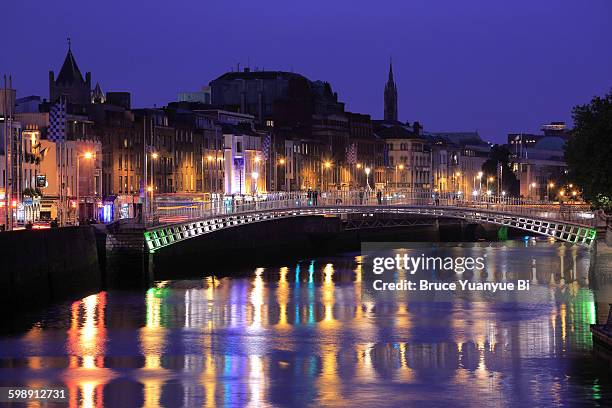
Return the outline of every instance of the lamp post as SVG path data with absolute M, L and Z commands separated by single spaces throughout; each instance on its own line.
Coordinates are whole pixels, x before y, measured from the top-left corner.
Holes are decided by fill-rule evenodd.
M 257 171 L 253 171 L 251 174 L 251 177 L 254 182 L 254 186 L 253 193 L 254 197 L 257 194 L 258 184 L 259 173 Z
M 547 184 L 547 191 L 546 197 L 550 202 L 550 189 L 554 188 L 555 186 L 556 185 L 552 182 L 551 182 Z
M 455 177 L 456 187 L 457 192 L 461 191 L 461 181 L 460 183 L 461 171 L 460 173 L 459 171 L 454 174 Z
M 371 188 L 369 184 L 369 175 L 371 171 L 370 167 L 366 167 L 365 169 L 366 179 L 367 190 L 370 191 L 371 191 Z
M 400 164 L 396 166 L 395 173 L 395 184 L 396 190 L 399 190 L 398 173 L 398 168 L 400 171 L 404 169 L 404 165 L 402 164 Z
M 151 183 L 149 188 L 151 194 L 149 206 L 150 206 L 150 213 L 152 213 L 154 208 L 154 200 L 155 182 L 154 169 L 154 165 L 155 161 L 159 158 L 159 154 L 156 152 L 154 152 L 150 154 L 152 159 L 151 162 Z
M 207 158 L 208 166 L 209 170 L 209 174 L 211 178 L 210 188 L 211 196 L 212 199 L 212 192 L 216 190 L 217 189 L 213 187 L 212 176 L 213 176 L 211 167 L 211 163 L 212 163 L 214 159 L 212 155 L 208 155 Z M 204 173 L 203 174 L 203 180 L 205 180 Z
M 283 167 L 284 171 L 283 172 L 283 185 L 285 190 L 288 191 L 288 185 L 286 175 L 286 167 Z M 286 162 L 286 160 L 285 159 L 281 157 L 278 161 L 278 166 L 285 166 Z M 277 169 L 277 173 L 278 175 L 278 171 Z
M 86 152 L 83 154 L 77 154 L 76 179 L 76 199 L 75 218 L 78 222 L 79 219 L 80 205 L 79 191 L 80 165 L 80 159 L 83 158 L 89 160 L 93 158 L 94 154 L 90 152 Z
M 479 193 L 481 192 L 482 188 L 482 181 L 483 173 L 484 172 L 480 171 L 477 173 L 477 177 L 479 181 Z
M 326 176 L 325 178 L 325 173 L 323 173 L 322 178 L 322 188 L 325 183 L 326 185 L 328 191 L 329 189 L 329 179 L 328 181 Z M 327 171 L 328 170 L 330 169 L 332 165 L 330 161 L 325 161 L 324 163 L 324 167 Z M 325 181 L 327 182 L 324 183 L 324 180 Z
M 536 184 L 537 183 L 533 182 L 528 186 L 530 187 L 529 192 L 529 197 L 533 199 L 533 190 L 535 189 L 536 185 Z

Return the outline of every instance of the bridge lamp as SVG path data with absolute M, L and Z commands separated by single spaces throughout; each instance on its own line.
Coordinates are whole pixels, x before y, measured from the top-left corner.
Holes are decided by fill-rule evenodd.
M 492 195 L 492 191 L 491 190 L 487 190 L 487 195 L 490 196 Z
M 573 184 L 569 184 L 569 188 L 573 188 Z
M 365 170 L 366 175 L 369 175 L 371 171 L 371 169 L 369 167 L 366 167 Z
M 505 196 L 507 194 L 505 193 L 507 192 L 503 191 L 501 192 L 502 196 Z
M 159 156 L 159 154 L 157 153 L 152 153 L 151 157 L 154 159 L 157 159 Z
M 284 165 L 285 164 L 285 160 L 286 159 L 282 158 L 279 160 L 279 164 L 281 165 Z
M 480 170 L 477 174 L 477 178 L 480 179 L 482 178 L 483 174 L 482 170 L 481 172 Z
M 361 169 L 362 165 L 359 163 L 357 163 L 356 166 L 357 169 Z

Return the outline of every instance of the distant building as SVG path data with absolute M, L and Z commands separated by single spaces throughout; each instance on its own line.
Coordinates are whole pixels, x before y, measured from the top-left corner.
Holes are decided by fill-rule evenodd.
M 195 102 L 205 104 L 211 104 L 211 86 L 207 86 L 203 87 L 201 91 L 187 92 L 180 92 L 178 95 L 178 102 Z
M 486 186 L 486 179 L 478 179 L 483 165 L 490 155 L 491 145 L 483 140 L 477 132 L 429 132 L 425 134 L 431 145 L 432 159 L 432 186 L 440 191 L 454 191 L 460 194 L 469 195 L 475 191 L 482 193 Z
M 562 180 L 567 168 L 564 156 L 564 148 L 566 141 L 563 137 L 557 136 L 543 136 L 532 146 L 523 148 L 518 155 L 514 154 L 512 160 L 512 169 L 520 183 L 520 195 L 528 198 L 540 200 L 545 198 L 554 199 L 557 195 L 557 190 L 555 187 L 559 185 L 559 180 Z
M 24 97 L 16 100 L 15 113 L 30 113 L 39 112 L 39 108 L 42 102 L 41 97 L 33 95 L 31 96 Z
M 396 124 L 391 124 L 378 127 L 376 130 L 376 135 L 385 141 L 387 147 L 388 161 L 388 170 L 386 178 L 386 183 L 387 187 L 403 190 L 419 190 L 431 188 L 431 154 L 428 140 L 420 133 L 418 123 L 415 128 L 408 125 Z
M 513 133 L 508 135 L 508 146 L 512 156 L 512 168 L 520 184 L 520 196 L 534 199 L 555 198 L 557 190 L 553 186 L 558 185 L 558 180 L 562 179 L 567 167 L 564 156 L 564 145 L 572 135 L 564 122 L 551 122 L 541 126 L 542 134 Z

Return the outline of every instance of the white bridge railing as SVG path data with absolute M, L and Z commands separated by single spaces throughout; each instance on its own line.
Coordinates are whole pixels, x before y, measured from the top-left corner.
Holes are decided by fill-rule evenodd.
M 175 197 L 160 197 L 155 200 L 154 207 L 148 218 L 150 227 L 173 224 L 225 215 L 236 215 L 248 212 L 310 207 L 373 206 L 432 206 L 487 210 L 493 212 L 528 216 L 542 219 L 562 221 L 595 228 L 599 219 L 586 205 L 568 204 L 555 204 L 548 202 L 540 202 L 505 196 L 495 196 L 465 197 L 452 193 L 433 193 L 429 191 L 413 191 L 377 194 L 373 191 L 336 191 L 319 193 L 299 192 L 279 192 L 263 194 L 256 196 L 227 196 L 220 198 L 205 200 L 189 197 L 182 199 Z

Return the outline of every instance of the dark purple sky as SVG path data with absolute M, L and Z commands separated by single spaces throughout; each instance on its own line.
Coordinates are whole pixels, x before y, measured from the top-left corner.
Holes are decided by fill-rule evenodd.
M 115 1 L 88 2 L 67 0 L 49 2 L 24 0 L 2 2 L 0 72 L 12 72 L 19 97 L 34 94 L 48 97 L 48 69 L 59 70 L 66 51 L 66 36 L 72 36 L 73 50 L 82 71 L 91 71 L 94 82 L 99 80 L 104 90 L 131 91 L 134 106 L 162 105 L 175 98 L 179 90 L 195 90 L 239 63 L 272 70 L 293 70 L 313 79 L 328 80 L 351 111 L 370 113 L 375 118 L 381 118 L 383 89 L 387 74 L 389 56 L 393 56 L 401 120 L 420 120 L 429 131 L 479 131 L 484 138 L 501 142 L 509 131 L 537 131 L 541 123 L 554 120 L 570 120 L 570 108 L 612 88 L 612 1 L 608 0 L 498 0 L 390 0 L 368 1 L 345 0 L 307 1 L 267 0 Z

